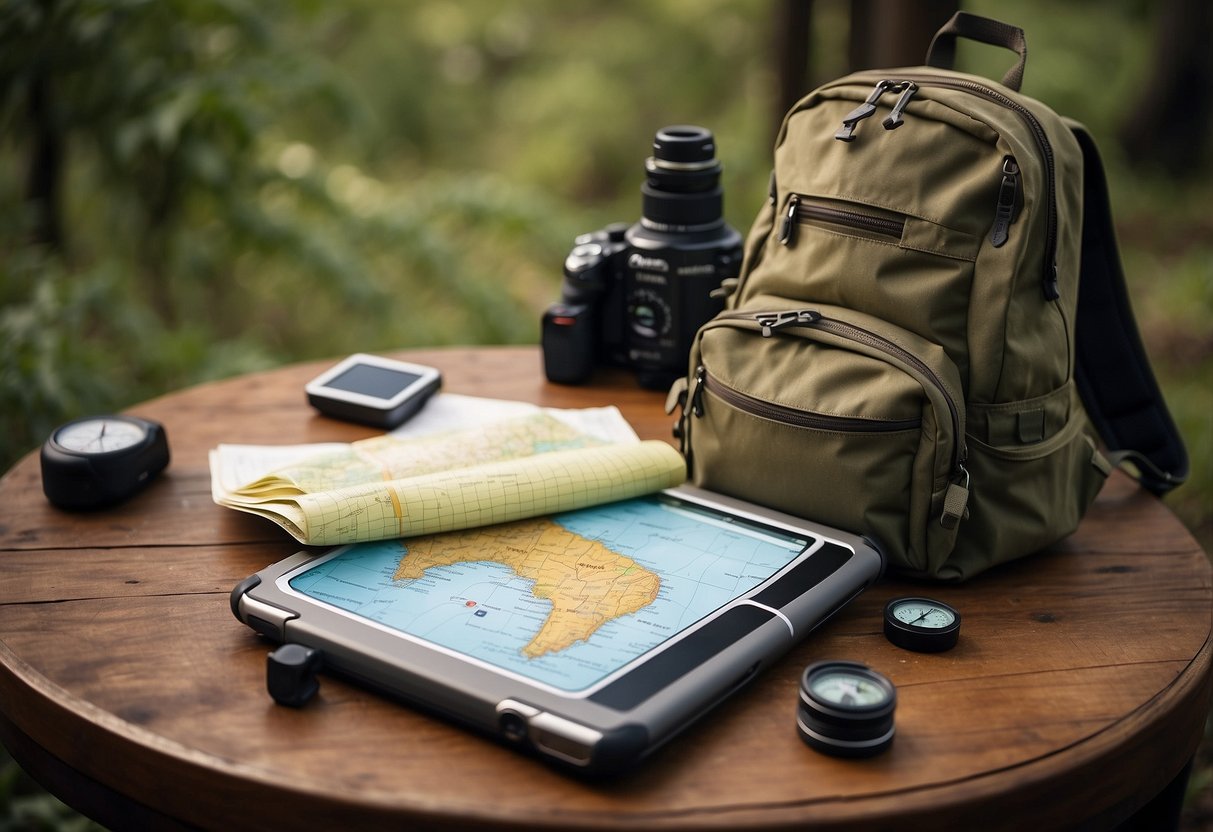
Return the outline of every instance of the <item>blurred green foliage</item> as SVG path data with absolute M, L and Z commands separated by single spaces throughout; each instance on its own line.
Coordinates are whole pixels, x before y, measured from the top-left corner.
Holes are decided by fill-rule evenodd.
M 678 121 L 704 124 L 716 131 L 725 168 L 726 218 L 743 230 L 763 197 L 774 129 L 773 6 L 734 0 L 624 0 L 612 4 L 433 0 L 406 4 L 304 0 L 1 0 L 0 25 L 0 465 L 7 467 L 68 416 L 122 407 L 191 383 L 295 360 L 421 345 L 534 342 L 541 308 L 558 293 L 560 261 L 575 233 L 638 216 L 641 165 L 655 129 Z M 1152 51 L 1150 3 L 979 2 L 965 6 L 1024 25 L 1032 47 L 1024 91 L 1091 125 L 1112 167 L 1113 198 L 1144 331 L 1197 462 L 1194 485 L 1178 491 L 1173 503 L 1207 543 L 1212 535 L 1209 413 L 1211 269 L 1208 177 L 1172 182 L 1118 155 L 1115 137 L 1140 89 Z M 847 3 L 822 0 L 814 5 L 811 78 L 828 78 L 844 72 Z M 964 43 L 961 67 L 999 78 L 1011 57 L 1004 51 Z
M 774 129 L 773 6 L 740 0 L 621 0 L 613 3 L 426 0 L 414 3 L 204 0 L 0 0 L 0 471 L 37 446 L 55 424 L 82 413 L 115 410 L 192 383 L 297 360 L 423 345 L 536 342 L 540 312 L 558 293 L 561 261 L 576 233 L 639 216 L 639 183 L 653 132 L 664 124 L 697 123 L 714 129 L 725 168 L 726 219 L 744 230 L 764 197 Z M 1044 0 L 979 0 L 964 7 L 1022 25 L 1032 46 L 1023 91 L 1094 128 L 1110 167 L 1115 212 L 1142 330 L 1193 458 L 1193 479 L 1168 501 L 1213 552 L 1213 191 L 1208 168 L 1176 182 L 1121 154 L 1114 139 L 1146 77 L 1153 5 L 1139 0 L 1061 4 Z M 847 5 L 839 0 L 816 0 L 811 77 L 823 80 L 845 72 Z M 960 67 L 998 78 L 1009 64 L 1008 52 L 964 46 Z

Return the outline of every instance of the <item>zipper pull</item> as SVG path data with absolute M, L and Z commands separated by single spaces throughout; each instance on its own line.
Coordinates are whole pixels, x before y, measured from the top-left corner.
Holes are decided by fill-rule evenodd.
M 724 299 L 726 300 L 736 292 L 740 284 L 740 279 L 733 277 L 731 278 L 724 278 L 719 286 L 709 292 L 709 297 L 713 299 Z
M 762 337 L 770 337 L 774 331 L 792 325 L 802 325 L 814 323 L 822 318 L 821 314 L 813 310 L 803 310 L 789 311 L 774 313 L 760 313 L 755 315 L 755 319 L 762 327 Z
M 1055 261 L 1049 269 L 1043 282 L 1043 290 L 1046 299 L 1050 301 L 1057 301 L 1060 297 L 1058 266 Z
M 895 90 L 901 88 L 901 94 L 890 113 L 882 123 L 885 130 L 894 130 L 903 124 L 903 112 L 919 88 L 915 83 L 907 81 L 889 88 Z
M 706 368 L 702 365 L 698 365 L 696 372 L 694 386 L 691 392 L 690 399 L 690 412 L 696 417 L 702 417 L 703 413 L 703 405 L 702 401 L 703 395 L 704 381 L 706 374 Z
M 850 142 L 854 140 L 854 128 L 858 122 L 873 115 L 876 110 L 876 103 L 889 88 L 892 82 L 888 80 L 881 80 L 875 87 L 864 102 L 844 117 L 842 126 L 836 133 L 834 138 L 841 141 Z
M 799 196 L 793 193 L 789 199 L 784 218 L 781 223 L 779 238 L 779 242 L 785 246 L 791 246 L 795 230 L 796 216 L 799 203 Z
M 1005 156 L 1003 166 L 1003 175 L 999 190 L 996 208 L 994 224 L 992 228 L 990 238 L 992 246 L 996 248 L 1005 244 L 1009 236 L 1009 228 L 1014 218 L 1014 211 L 1018 195 L 1019 170 L 1016 160 L 1011 156 Z
M 682 440 L 684 436 L 683 425 L 686 415 L 686 406 L 688 386 L 688 380 L 686 376 L 679 376 L 673 383 L 668 393 L 665 405 L 665 415 L 671 415 L 677 407 L 680 412 L 672 427 L 672 434 L 675 439 Z
M 969 474 L 962 464 L 957 464 L 957 478 L 950 483 L 945 493 L 943 508 L 940 519 L 940 524 L 949 531 L 956 528 L 960 521 L 966 516 L 969 493 Z

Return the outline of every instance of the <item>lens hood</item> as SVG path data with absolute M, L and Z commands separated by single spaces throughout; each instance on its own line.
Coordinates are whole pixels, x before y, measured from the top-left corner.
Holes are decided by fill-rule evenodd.
M 658 130 L 653 141 L 653 162 L 655 167 L 667 170 L 699 170 L 719 166 L 715 156 L 715 143 L 712 131 L 693 125 L 673 125 Z
M 657 130 L 653 143 L 653 155 L 645 160 L 646 180 L 642 187 L 642 222 L 647 228 L 670 233 L 695 233 L 714 228 L 723 223 L 723 194 L 719 183 L 721 166 L 715 155 L 715 143 L 712 131 L 693 125 L 674 125 Z

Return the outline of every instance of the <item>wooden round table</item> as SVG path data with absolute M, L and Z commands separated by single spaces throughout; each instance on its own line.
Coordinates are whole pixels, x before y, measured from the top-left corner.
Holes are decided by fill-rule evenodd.
M 488 740 L 338 680 L 325 677 L 319 698 L 299 711 L 274 705 L 265 691 L 266 644 L 231 616 L 228 593 L 241 579 L 300 548 L 274 525 L 212 504 L 206 452 L 221 443 L 269 444 L 356 440 L 374 431 L 323 418 L 306 405 L 302 386 L 328 364 L 312 363 L 196 387 L 137 406 L 130 412 L 163 422 L 174 454 L 169 468 L 147 491 L 115 509 L 94 513 L 62 513 L 43 499 L 37 453 L 25 457 L 0 483 L 0 740 L 24 767 L 67 802 L 114 828 L 315 829 L 345 828 L 662 829 L 1071 828 L 1080 821 L 1106 828 L 1137 811 L 1177 776 L 1199 744 L 1210 701 L 1211 570 L 1204 552 L 1164 505 L 1122 476 L 1113 476 L 1077 533 L 1056 547 L 958 586 L 920 586 L 890 578 L 870 590 L 756 681 L 623 778 L 583 782 Z M 627 372 L 602 372 L 591 387 L 562 387 L 545 383 L 537 348 L 517 347 L 413 351 L 399 356 L 442 368 L 447 391 L 572 407 L 615 403 L 643 438 L 670 438 L 662 394 L 640 390 Z M 898 686 L 897 739 L 887 754 L 861 762 L 824 757 L 800 741 L 794 723 L 799 673 L 821 657 L 859 660 L 885 673 Z M 946 654 L 914 654 L 891 646 L 882 635 L 881 611 L 891 596 L 925 592 L 963 612 L 961 644 Z

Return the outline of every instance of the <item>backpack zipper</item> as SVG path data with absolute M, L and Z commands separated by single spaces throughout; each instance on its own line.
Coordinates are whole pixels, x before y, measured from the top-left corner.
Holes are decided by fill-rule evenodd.
M 794 193 L 790 195 L 781 225 L 778 239 L 785 247 L 793 244 L 797 224 L 813 221 L 820 221 L 856 229 L 900 240 L 904 231 L 905 221 L 883 217 L 807 202 L 804 196 Z
M 759 324 L 761 337 L 770 337 L 777 331 L 792 327 L 809 327 L 833 333 L 847 339 L 868 345 L 886 354 L 894 356 L 912 367 L 939 392 L 947 407 L 953 435 L 950 463 L 950 481 L 945 495 L 940 522 L 945 528 L 954 529 L 965 514 L 969 490 L 969 474 L 964 465 L 967 460 L 967 449 L 960 411 L 955 398 L 946 384 L 932 368 L 912 352 L 889 339 L 865 328 L 823 315 L 812 308 L 774 312 L 727 312 L 718 316 L 715 321 L 752 321 Z M 690 391 L 689 410 L 696 418 L 703 415 L 702 395 L 704 390 L 712 385 L 705 367 L 701 363 L 697 368 L 694 388 Z
M 918 88 L 914 81 L 885 79 L 878 82 L 866 100 L 844 117 L 842 126 L 835 134 L 835 139 L 846 142 L 854 141 L 854 129 L 859 122 L 873 115 L 876 111 L 879 100 L 886 92 L 901 92 L 899 97 L 890 114 L 883 122 L 884 129 L 891 130 L 903 124 L 902 113 Z
M 1016 160 L 1013 156 L 1007 155 L 1004 159 L 1002 171 L 1003 175 L 1000 185 L 995 214 L 995 221 L 990 234 L 991 245 L 996 248 L 1000 247 L 1006 243 L 1009 237 L 1009 228 L 1014 220 L 1014 210 L 1017 203 L 1019 170 Z
M 889 115 L 883 120 L 882 125 L 886 130 L 896 129 L 904 123 L 903 112 L 918 89 L 917 85 L 911 81 L 905 81 L 900 95 Z
M 912 367 L 935 388 L 940 392 L 947 405 L 954 437 L 951 470 L 959 476 L 964 470 L 963 465 L 968 455 L 964 447 L 964 433 L 959 409 L 954 396 L 947 385 L 930 366 L 913 353 L 881 335 L 853 324 L 826 317 L 812 308 L 777 312 L 743 312 L 723 313 L 715 320 L 748 320 L 756 322 L 761 329 L 761 337 L 769 337 L 777 331 L 794 326 L 809 327 L 831 332 L 847 339 L 866 344 L 880 351 L 898 358 Z
M 1056 259 L 1058 224 L 1056 201 L 1056 174 L 1054 153 L 1044 127 L 1029 109 L 1003 93 L 975 81 L 928 74 L 908 74 L 902 80 L 880 79 L 867 101 L 844 119 L 844 127 L 834 137 L 848 142 L 854 138 L 848 133 L 846 139 L 841 135 L 847 128 L 848 120 L 870 103 L 872 109 L 850 123 L 851 132 L 855 122 L 875 112 L 877 102 L 882 95 L 899 84 L 913 84 L 958 90 L 975 94 L 1014 112 L 1022 119 L 1035 139 L 1041 153 L 1046 175 L 1046 239 L 1042 281 L 1042 289 L 1047 300 L 1054 301 L 1060 298 L 1059 281 Z M 897 101 L 904 111 L 909 87 L 903 87 L 905 102 Z M 897 125 L 901 123 L 901 111 L 897 111 Z M 858 83 L 865 79 L 859 78 L 847 83 Z
M 702 396 L 705 391 L 711 393 L 736 409 L 761 418 L 798 427 L 824 431 L 859 433 L 889 433 L 921 428 L 921 418 L 911 418 L 895 420 L 883 420 L 860 417 L 851 417 L 820 413 L 771 402 L 751 396 L 729 386 L 708 372 L 701 364 L 697 369 L 695 391 L 691 406 L 696 415 L 702 415 Z
M 754 314 L 750 316 L 761 325 L 763 337 L 769 337 L 777 330 L 795 326 L 806 326 L 834 333 L 848 339 L 871 346 L 882 352 L 895 356 L 911 366 L 939 390 L 948 407 L 953 433 L 956 438 L 954 443 L 951 469 L 958 473 L 963 470 L 964 455 L 963 429 L 959 409 L 948 387 L 932 368 L 911 352 L 885 337 L 864 328 L 835 319 L 826 317 L 811 308 L 786 312 Z

